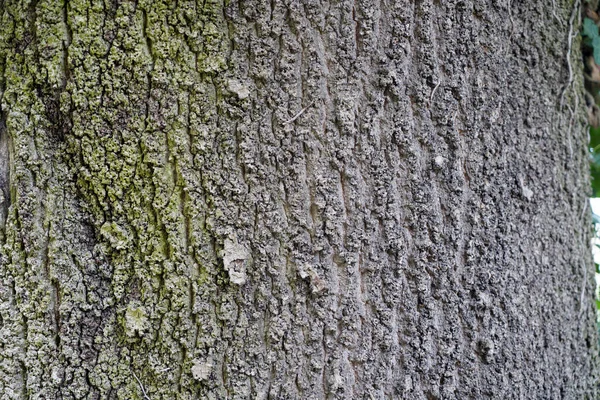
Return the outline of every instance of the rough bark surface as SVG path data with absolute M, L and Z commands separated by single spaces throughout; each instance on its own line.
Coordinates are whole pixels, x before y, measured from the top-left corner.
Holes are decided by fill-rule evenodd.
M 597 337 L 594 324 L 593 271 L 589 249 L 590 227 L 585 129 L 576 104 L 581 88 L 576 41 L 569 52 L 568 35 L 578 35 L 572 1 L 396 0 L 238 0 L 170 1 L 0 0 L 1 123 L 0 128 L 0 389 L 1 399 L 483 399 L 595 399 Z M 575 82 L 559 103 L 572 71 Z

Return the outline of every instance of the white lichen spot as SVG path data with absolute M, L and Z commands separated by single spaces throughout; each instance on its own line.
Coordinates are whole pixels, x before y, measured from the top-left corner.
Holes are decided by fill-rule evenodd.
M 213 365 L 210 363 L 204 363 L 198 360 L 194 360 L 194 364 L 191 369 L 192 374 L 194 379 L 199 381 L 203 381 L 208 379 L 212 370 Z
M 534 194 L 534 192 L 529 188 L 525 185 L 525 182 L 522 176 L 519 176 L 518 178 L 522 192 L 523 197 L 525 197 L 527 201 L 530 201 L 532 198 Z
M 298 266 L 298 273 L 302 279 L 308 279 L 310 283 L 311 291 L 314 294 L 318 294 L 324 292 L 328 288 L 326 283 L 319 275 L 311 265 L 306 264 L 302 264 Z
M 63 381 L 64 375 L 64 368 L 62 367 L 53 367 L 51 373 L 51 380 L 54 384 L 58 385 L 59 384 Z
M 228 238 L 224 242 L 223 257 L 224 269 L 228 272 L 230 281 L 235 284 L 242 285 L 246 282 L 246 268 L 250 258 L 250 253 L 248 249 L 238 243 L 236 239 L 232 240 Z
M 228 89 L 230 92 L 235 94 L 238 98 L 242 100 L 247 98 L 250 94 L 248 89 L 246 85 L 245 85 L 239 81 L 234 79 L 230 79 L 228 82 Z
M 298 272 L 300 276 L 302 279 L 306 279 L 309 275 L 308 271 L 310 268 L 310 266 L 305 264 L 301 264 L 299 265 L 298 266 Z
M 493 124 L 497 124 L 496 123 L 500 117 L 501 113 L 501 108 L 499 107 L 495 109 L 494 109 L 489 115 L 490 122 Z
M 532 199 L 533 195 L 534 194 L 532 190 L 525 186 L 524 185 L 522 189 L 523 191 L 523 196 L 529 201 Z
M 133 304 L 129 304 L 126 311 L 125 316 L 125 322 L 126 334 L 130 337 L 134 337 L 136 334 L 143 335 L 148 328 L 149 324 L 145 309 L 141 305 Z
M 442 168 L 446 162 L 446 159 L 442 156 L 436 156 L 434 159 L 435 165 L 440 168 Z

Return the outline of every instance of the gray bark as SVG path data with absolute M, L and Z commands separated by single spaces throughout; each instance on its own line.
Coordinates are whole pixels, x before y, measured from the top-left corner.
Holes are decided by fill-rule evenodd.
M 590 254 L 591 223 L 586 201 L 589 183 L 582 101 L 581 65 L 577 39 L 577 19 L 572 1 L 397 0 L 99 1 L 0 1 L 0 55 L 2 124 L 0 130 L 1 241 L 0 254 L 0 391 L 2 399 L 483 399 L 596 399 L 597 371 L 593 267 Z

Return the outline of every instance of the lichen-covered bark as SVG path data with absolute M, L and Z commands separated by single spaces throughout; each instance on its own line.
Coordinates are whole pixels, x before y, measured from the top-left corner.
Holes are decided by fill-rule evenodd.
M 588 179 L 583 121 L 575 106 L 581 89 L 575 42 L 570 51 L 576 83 L 558 103 L 569 78 L 567 59 L 572 1 L 397 0 L 245 0 L 163 1 L 7 0 L 0 2 L 0 240 L 0 391 L 3 399 L 323 399 L 368 399 L 595 398 L 597 337 L 594 329 L 593 272 L 588 246 L 591 233 L 586 198 Z

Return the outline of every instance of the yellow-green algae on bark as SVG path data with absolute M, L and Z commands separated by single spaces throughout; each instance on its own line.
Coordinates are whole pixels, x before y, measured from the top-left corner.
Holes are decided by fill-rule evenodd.
M 2 306 L 4 347 L 1 356 L 0 391 L 8 398 L 107 397 L 142 398 L 136 375 L 153 396 L 197 393 L 190 367 L 211 357 L 222 328 L 211 300 L 216 290 L 231 291 L 216 253 L 235 221 L 224 221 L 213 200 L 232 160 L 220 155 L 232 147 L 228 128 L 216 125 L 221 112 L 241 112 L 241 103 L 232 110 L 222 101 L 230 42 L 221 2 L 167 1 L 109 2 L 62 1 L 3 2 L 1 26 L 2 108 L 11 145 L 12 207 L 3 231 Z M 211 173 L 204 164 L 220 166 Z

